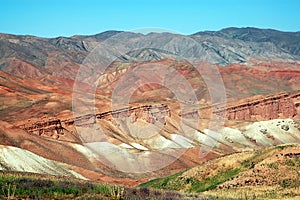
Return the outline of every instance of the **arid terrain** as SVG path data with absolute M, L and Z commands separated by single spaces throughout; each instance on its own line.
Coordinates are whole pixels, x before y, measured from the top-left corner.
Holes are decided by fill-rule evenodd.
M 163 178 L 153 180 L 149 182 L 142 184 L 143 187 L 162 188 L 171 190 L 175 190 L 183 192 L 203 192 L 203 194 L 218 197 L 238 199 L 298 199 L 300 194 L 299 186 L 300 182 L 299 177 L 299 144 L 278 145 L 280 146 L 266 148 L 258 151 L 250 151 L 232 154 L 212 160 L 183 172 Z
M 26 172 L 58 176 L 66 176 L 80 179 L 127 186 L 145 185 L 162 189 L 170 189 L 182 192 L 202 192 L 206 195 L 239 198 L 240 192 L 250 191 L 248 195 L 252 197 L 254 193 L 260 198 L 286 198 L 299 196 L 300 90 L 300 34 L 267 29 L 245 28 L 229 28 L 219 31 L 209 31 L 188 35 L 165 33 L 153 33 L 145 34 L 116 31 L 109 31 L 89 36 L 77 35 L 70 37 L 46 38 L 4 34 L 0 34 L 0 167 L 2 171 Z M 207 181 L 213 178 L 217 179 L 213 186 Z M 173 178 L 156 179 L 169 176 Z

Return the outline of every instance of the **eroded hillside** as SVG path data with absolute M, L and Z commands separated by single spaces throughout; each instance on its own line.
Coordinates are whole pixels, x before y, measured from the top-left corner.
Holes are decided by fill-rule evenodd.
M 24 149 L 46 159 L 67 164 L 76 172 L 89 179 L 132 185 L 194 167 L 208 160 L 246 150 L 254 150 L 279 144 L 300 142 L 299 124 L 300 116 L 300 84 L 299 53 L 295 45 L 284 37 L 287 33 L 265 30 L 261 30 L 262 38 L 267 33 L 273 33 L 269 41 L 259 41 L 260 33 L 255 38 L 252 33 L 260 30 L 249 29 L 246 35 L 243 30 L 228 29 L 217 32 L 206 32 L 188 36 L 166 33 L 151 33 L 146 35 L 127 32 L 107 32 L 92 36 L 61 37 L 49 39 L 29 36 L 0 35 L 0 144 Z M 98 53 L 99 59 L 92 60 L 94 52 Z M 296 40 L 299 35 L 288 33 Z M 273 42 L 282 37 L 281 43 Z M 28 165 L 24 159 L 20 165 Z M 89 59 L 97 63 L 88 63 Z
M 222 198 L 242 198 L 275 199 L 297 199 L 300 195 L 299 191 L 300 184 L 299 175 L 300 159 L 299 161 L 300 149 L 299 144 L 288 144 L 264 149 L 264 150 L 245 152 L 229 155 L 209 161 L 201 165 L 186 171 L 178 173 L 168 177 L 153 180 L 140 186 L 169 189 L 188 192 L 201 192 Z

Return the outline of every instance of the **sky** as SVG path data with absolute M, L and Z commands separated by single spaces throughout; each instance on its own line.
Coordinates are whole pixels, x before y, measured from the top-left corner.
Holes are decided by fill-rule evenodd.
M 149 28 L 147 29 L 158 28 L 183 34 L 191 34 L 199 31 L 210 30 L 216 31 L 228 27 L 246 27 L 269 28 L 285 31 L 300 31 L 300 0 L 110 0 L 13 0 L 0 0 L 0 33 L 6 33 L 24 35 L 33 35 L 43 37 L 51 37 L 81 35 L 90 35 L 109 30 L 133 31 L 137 29 Z

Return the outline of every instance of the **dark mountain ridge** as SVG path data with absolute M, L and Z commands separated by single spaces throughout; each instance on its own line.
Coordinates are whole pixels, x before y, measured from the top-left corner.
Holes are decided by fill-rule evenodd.
M 243 41 L 256 42 L 270 42 L 274 44 L 278 47 L 283 49 L 287 52 L 296 55 L 300 55 L 300 32 L 285 32 L 272 29 L 262 29 L 250 27 L 242 28 L 229 27 L 231 28 L 226 28 L 219 31 L 209 31 L 199 32 L 192 35 L 202 35 L 215 36 L 228 39 L 239 39 Z
M 4 34 L 0 34 L 0 69 L 8 72 L 12 71 L 9 66 L 13 59 L 17 59 L 30 64 L 36 68 L 44 67 L 49 69 L 49 73 L 53 72 L 52 66 L 63 63 L 74 63 L 71 65 L 80 65 L 88 54 L 101 43 L 118 50 L 123 49 L 124 55 L 119 58 L 123 62 L 128 62 L 158 60 L 177 57 L 192 59 L 202 62 L 202 61 L 224 66 L 235 63 L 246 64 L 251 64 L 253 60 L 279 60 L 289 62 L 298 62 L 300 53 L 300 32 L 285 32 L 269 29 L 247 28 L 227 28 L 219 31 L 209 31 L 199 32 L 192 35 L 183 35 L 168 33 L 149 33 L 145 35 L 140 33 L 117 31 L 108 31 L 94 35 L 86 36 L 79 35 L 70 37 L 42 38 L 31 36 L 23 36 Z

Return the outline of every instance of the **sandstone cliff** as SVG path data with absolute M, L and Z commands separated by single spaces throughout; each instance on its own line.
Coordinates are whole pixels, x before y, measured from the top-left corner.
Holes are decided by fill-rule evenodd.
M 117 129 L 128 130 L 128 123 L 133 124 L 137 122 L 137 120 L 143 121 L 144 123 L 162 127 L 167 124 L 167 117 L 171 117 L 171 112 L 168 105 L 160 104 L 156 105 L 144 105 L 99 113 L 80 116 L 73 118 L 64 118 L 60 119 L 56 118 L 45 118 L 35 121 L 28 121 L 27 123 L 17 126 L 29 133 L 46 137 L 51 137 L 55 139 L 74 141 L 79 141 L 79 137 L 76 133 L 75 125 L 78 127 L 89 127 L 96 123 L 109 123 L 109 125 Z M 179 113 L 178 117 L 186 119 L 190 119 L 199 117 L 202 118 L 210 117 L 211 111 L 213 112 L 212 114 L 222 117 L 224 116 L 226 120 L 257 121 L 281 118 L 292 118 L 299 121 L 300 105 L 300 92 L 290 94 L 286 93 L 281 93 L 265 96 L 258 96 L 241 100 L 237 102 L 232 102 L 228 103 L 227 107 L 218 105 L 214 107 L 206 108 L 198 110 L 192 110 L 186 113 Z
M 55 139 L 68 140 L 75 140 L 70 137 L 70 135 L 77 130 L 75 130 L 75 125 L 79 127 L 86 127 L 97 122 L 97 121 L 102 120 L 108 121 L 116 127 L 120 126 L 120 120 L 127 118 L 130 119 L 130 122 L 133 123 L 140 119 L 146 122 L 154 125 L 161 124 L 166 125 L 166 116 L 171 116 L 170 110 L 168 106 L 163 104 L 157 105 L 146 105 L 134 107 L 127 108 L 100 113 L 94 114 L 90 114 L 73 118 L 57 119 L 59 118 L 47 118 L 45 117 L 39 120 L 33 121 L 29 120 L 27 123 L 19 125 L 19 127 L 30 134 L 33 134 L 45 137 L 51 137 Z
M 299 108 L 300 92 L 295 93 L 291 94 L 286 93 L 282 93 L 260 97 L 255 97 L 244 99 L 238 102 L 231 102 L 228 106 L 224 106 L 217 108 L 214 112 L 214 114 L 219 115 L 225 111 L 225 118 L 229 120 L 243 120 L 250 121 L 267 120 L 279 118 L 292 118 L 296 117 L 299 113 Z

